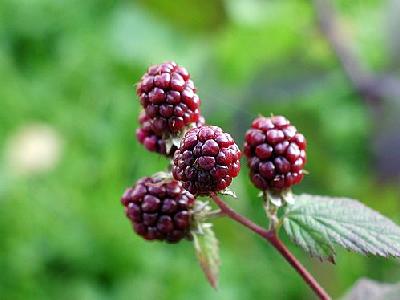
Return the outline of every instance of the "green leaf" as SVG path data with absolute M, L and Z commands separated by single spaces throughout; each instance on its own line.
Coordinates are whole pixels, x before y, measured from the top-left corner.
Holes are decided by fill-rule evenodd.
M 371 254 L 386 257 L 400 257 L 400 227 L 384 216 L 355 200 L 344 198 L 334 198 L 323 196 L 300 195 L 296 197 L 296 203 L 288 206 L 283 219 L 283 225 L 286 232 L 293 241 L 311 255 L 323 259 L 327 259 L 334 263 L 335 251 L 333 246 L 337 245 L 341 246 L 348 250 L 363 254 Z
M 207 279 L 213 288 L 216 289 L 218 284 L 219 269 L 220 263 L 218 241 L 212 229 L 212 225 L 208 223 L 200 223 L 197 232 L 192 232 L 194 239 L 194 245 L 197 257 L 199 261 L 201 267 Z

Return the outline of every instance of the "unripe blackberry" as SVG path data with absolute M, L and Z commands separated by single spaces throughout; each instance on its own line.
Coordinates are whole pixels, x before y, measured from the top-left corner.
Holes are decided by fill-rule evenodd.
M 199 109 L 200 101 L 192 80 L 190 80 L 190 75 L 184 67 L 179 66 L 174 62 L 167 62 L 162 64 L 151 66 L 143 76 L 137 86 L 137 95 L 140 97 L 141 103 L 145 110 L 153 131 L 158 135 L 176 133 L 180 131 L 185 127 L 192 123 L 196 123 L 199 119 L 200 113 Z
M 184 187 L 193 194 L 206 194 L 223 190 L 231 184 L 232 178 L 236 177 L 240 170 L 240 150 L 230 135 L 222 131 L 222 129 L 216 126 L 203 126 L 189 130 L 181 141 L 180 148 L 175 152 L 174 159 L 173 174 L 175 179 L 182 181 Z
M 166 139 L 161 135 L 156 134 L 153 130 L 150 122 L 147 116 L 144 111 L 140 114 L 139 119 L 140 127 L 136 131 L 136 135 L 137 139 L 147 150 L 152 152 L 156 152 L 160 154 L 165 155 L 168 157 L 173 157 L 174 153 L 178 148 L 173 144 L 171 148 L 167 154 Z M 205 120 L 203 116 L 200 116 L 198 121 L 195 126 L 197 127 L 201 126 L 205 124 Z
M 254 120 L 251 127 L 247 132 L 245 136 L 244 153 L 248 160 L 248 165 L 250 169 L 250 176 L 253 183 L 256 187 L 262 190 L 269 190 L 280 191 L 300 182 L 303 179 L 304 173 L 303 167 L 306 162 L 306 140 L 302 134 L 297 132 L 297 130 L 284 116 L 275 116 L 271 117 L 259 117 Z
M 127 189 L 121 199 L 121 201 L 125 208 L 126 215 L 131 221 L 135 232 L 147 240 L 164 240 L 170 243 L 175 243 L 184 238 L 190 239 L 190 230 L 192 219 L 192 210 L 195 200 L 194 196 L 182 187 L 181 183 L 172 179 L 164 180 L 157 178 L 146 177 L 139 180 L 134 187 Z

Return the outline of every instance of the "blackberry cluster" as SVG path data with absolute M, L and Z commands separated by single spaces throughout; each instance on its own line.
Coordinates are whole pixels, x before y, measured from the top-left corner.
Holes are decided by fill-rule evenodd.
M 222 131 L 222 129 L 216 126 L 203 126 L 198 128 L 194 128 L 188 131 L 182 140 L 179 149 L 175 152 L 174 159 L 173 174 L 174 178 L 183 182 L 183 187 L 193 194 L 206 194 L 223 190 L 231 184 L 232 179 L 238 175 L 240 168 L 240 158 L 241 152 L 230 135 Z
M 161 136 L 164 134 L 174 134 L 179 132 L 192 123 L 196 123 L 199 119 L 200 115 L 199 104 L 200 106 L 200 99 L 196 93 L 196 89 L 192 80 L 190 80 L 190 75 L 186 69 L 178 65 L 174 62 L 167 62 L 162 64 L 151 66 L 141 79 L 137 87 L 137 95 L 139 96 L 152 130 L 156 135 Z
M 146 177 L 139 180 L 134 187 L 127 189 L 121 199 L 122 203 L 125 207 L 126 216 L 132 221 L 135 232 L 147 240 L 164 240 L 170 243 L 176 243 L 185 238 L 190 239 L 190 231 L 192 215 L 191 211 L 193 207 L 195 199 L 193 195 L 183 188 L 181 183 L 172 179 L 168 180 L 164 180 L 157 178 Z
M 271 190 L 280 191 L 300 182 L 303 178 L 304 174 L 303 168 L 306 161 L 306 140 L 302 134 L 297 132 L 297 130 L 284 116 L 274 116 L 270 118 L 266 117 L 260 117 L 254 120 L 251 127 L 247 132 L 245 138 L 244 153 L 248 160 L 248 164 L 250 169 L 250 176 L 253 183 L 256 187 L 262 190 Z
M 169 157 L 173 157 L 174 153 L 177 149 L 177 147 L 173 145 L 167 154 L 166 141 L 162 135 L 157 134 L 153 131 L 151 123 L 145 112 L 144 111 L 140 114 L 139 119 L 140 127 L 136 131 L 136 136 L 138 141 L 149 151 L 158 153 Z M 197 127 L 205 124 L 205 120 L 204 117 L 200 116 L 198 121 L 196 124 Z

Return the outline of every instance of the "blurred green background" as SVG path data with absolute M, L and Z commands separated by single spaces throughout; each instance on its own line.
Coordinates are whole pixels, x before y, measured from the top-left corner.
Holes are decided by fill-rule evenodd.
M 134 138 L 140 106 L 133 87 L 150 64 L 173 60 L 187 67 L 197 85 L 203 111 L 208 123 L 220 126 L 231 133 L 240 145 L 252 119 L 259 114 L 285 114 L 309 140 L 308 176 L 294 191 L 354 197 L 399 222 L 400 218 L 399 184 L 400 153 L 399 99 L 385 99 L 378 107 L 367 104 L 355 92 L 320 30 L 311 1 L 212 0 L 192 1 L 177 0 L 105 1 L 0 0 L 0 299 L 314 299 L 310 290 L 274 250 L 257 237 L 228 220 L 217 220 L 215 227 L 220 241 L 222 262 L 220 287 L 217 293 L 208 286 L 197 264 L 191 243 L 185 242 L 175 246 L 146 242 L 133 234 L 119 201 L 123 190 L 141 177 L 152 174 L 167 167 L 167 160 L 145 150 Z M 355 49 L 368 67 L 377 72 L 400 73 L 398 19 L 399 1 L 342 1 L 335 1 L 342 23 Z M 368 258 L 339 250 L 336 266 L 309 258 L 293 245 L 288 245 L 335 298 L 340 297 L 361 276 L 387 282 L 400 282 L 400 265 L 392 259 Z M 241 200 L 231 202 L 234 207 L 260 224 L 266 223 L 256 189 L 251 186 L 244 162 L 242 172 L 232 185 Z

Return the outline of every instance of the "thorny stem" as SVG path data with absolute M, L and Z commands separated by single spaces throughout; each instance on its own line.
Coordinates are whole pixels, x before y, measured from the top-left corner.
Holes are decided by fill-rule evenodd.
M 241 224 L 262 237 L 270 243 L 286 260 L 299 274 L 303 279 L 310 287 L 320 299 L 324 300 L 331 299 L 327 293 L 319 284 L 316 280 L 307 270 L 297 259 L 286 247 L 278 237 L 274 230 L 267 230 L 261 227 L 245 217 L 236 212 L 221 199 L 220 199 L 218 195 L 214 193 L 211 193 L 210 196 L 226 216 Z

